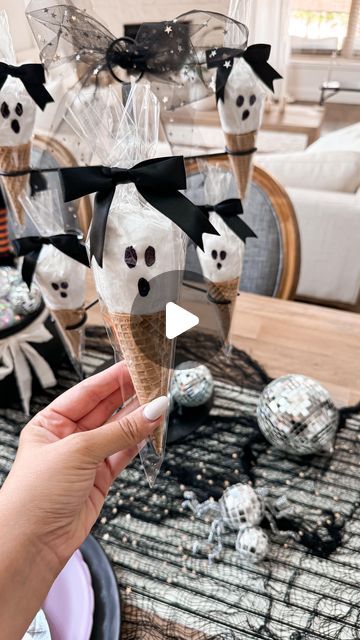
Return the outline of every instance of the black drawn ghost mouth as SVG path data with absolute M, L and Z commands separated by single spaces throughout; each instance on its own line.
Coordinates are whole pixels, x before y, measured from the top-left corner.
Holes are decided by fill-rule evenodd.
M 11 118 L 11 111 L 6 101 L 3 101 L 1 105 L 0 110 L 1 116 L 5 119 Z M 14 133 L 18 134 L 21 129 L 19 121 L 17 118 L 12 118 L 10 126 Z M 21 117 L 23 114 L 23 106 L 19 101 L 15 107 L 14 111 L 15 111 L 16 116 Z
M 139 294 L 141 297 L 145 297 L 149 294 L 150 290 L 150 285 L 148 281 L 144 278 L 140 278 L 138 281 L 138 288 Z

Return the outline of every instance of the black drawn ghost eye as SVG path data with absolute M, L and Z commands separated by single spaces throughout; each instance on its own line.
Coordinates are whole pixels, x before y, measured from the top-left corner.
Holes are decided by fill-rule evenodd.
M 250 111 L 246 109 L 245 109 L 242 115 L 242 120 L 246 120 L 250 115 Z
M 227 253 L 226 255 L 226 251 L 222 250 L 220 253 L 220 258 L 221 260 L 225 260 Z
M 252 94 L 249 99 L 250 106 L 253 106 L 255 104 L 256 100 L 256 96 L 253 94 Z
M 241 95 L 240 94 L 237 98 L 236 103 L 237 106 L 239 107 L 243 106 L 244 102 L 244 97 Z
M 218 253 L 217 252 L 216 250 L 212 250 L 211 254 L 213 259 L 216 260 L 217 258 Z
M 10 114 L 10 111 L 7 103 L 6 102 L 2 102 L 1 107 L 1 114 L 4 119 L 8 118 Z
M 18 116 L 22 116 L 23 112 L 23 107 L 21 103 L 17 103 L 16 108 L 15 106 L 15 111 Z
M 68 289 L 68 282 L 64 281 L 60 283 L 62 284 L 60 285 L 62 289 Z
M 137 254 L 135 248 L 132 246 L 130 246 L 125 249 L 124 259 L 126 264 L 130 269 L 135 267 L 137 263 Z
M 20 132 L 20 125 L 18 121 L 16 120 L 12 120 L 11 125 L 12 130 L 17 134 Z
M 51 284 L 52 288 L 56 291 L 59 289 L 59 285 L 56 283 L 52 282 Z
M 155 262 L 156 256 L 155 252 L 155 248 L 151 246 L 148 246 L 145 251 L 145 260 L 146 266 L 151 267 Z
M 138 287 L 139 295 L 142 297 L 146 297 L 148 294 L 150 290 L 150 285 L 148 281 L 144 278 L 140 278 L 138 282 Z

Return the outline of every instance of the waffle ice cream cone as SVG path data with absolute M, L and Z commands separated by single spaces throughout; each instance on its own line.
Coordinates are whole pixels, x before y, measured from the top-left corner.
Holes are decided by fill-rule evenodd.
M 77 361 L 81 361 L 81 352 L 83 332 L 82 327 L 86 317 L 85 309 L 82 307 L 77 309 L 52 309 L 51 313 L 55 320 L 68 347 L 70 355 Z
M 252 131 L 247 133 L 237 134 L 224 132 L 226 147 L 229 155 L 229 159 L 236 181 L 241 200 L 245 198 L 248 186 L 251 180 L 253 157 L 256 144 L 257 131 Z M 246 154 L 244 155 L 231 155 L 235 153 L 239 152 Z
M 168 395 L 169 363 L 171 359 L 171 341 L 167 340 L 165 330 L 165 311 L 156 312 L 146 315 L 133 315 L 126 313 L 111 312 L 104 310 L 104 317 L 116 337 L 129 370 L 139 402 L 144 404 L 161 395 Z M 163 450 L 164 425 L 160 425 L 152 434 L 151 439 L 156 453 L 160 456 Z
M 28 170 L 30 163 L 31 143 L 30 141 L 14 147 L 6 146 L 0 146 L 0 171 L 5 172 Z M 27 173 L 26 175 L 9 177 L 3 176 L 2 181 L 9 203 L 11 209 L 14 213 L 19 224 L 23 225 L 25 221 L 25 215 L 23 207 L 19 201 L 19 197 L 24 190 L 25 192 L 28 182 L 29 177 Z
M 227 342 L 230 330 L 232 317 L 237 297 L 239 285 L 240 277 L 238 277 L 231 280 L 220 282 L 212 282 L 210 281 L 207 283 L 209 300 L 216 305 L 216 310 L 223 340 Z

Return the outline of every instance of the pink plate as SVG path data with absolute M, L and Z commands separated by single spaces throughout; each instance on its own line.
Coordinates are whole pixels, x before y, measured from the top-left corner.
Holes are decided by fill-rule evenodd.
M 76 551 L 70 559 L 54 583 L 44 603 L 43 609 L 50 629 L 52 640 L 89 640 L 92 630 L 94 607 L 94 596 L 89 569 L 84 561 L 80 551 Z

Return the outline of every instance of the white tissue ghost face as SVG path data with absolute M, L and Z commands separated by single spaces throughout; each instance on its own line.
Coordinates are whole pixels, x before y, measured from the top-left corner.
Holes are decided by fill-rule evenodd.
M 197 253 L 204 277 L 213 282 L 224 282 L 240 276 L 242 268 L 244 248 L 244 243 L 236 236 L 216 213 L 212 212 L 210 215 L 210 221 L 220 234 L 219 236 L 211 234 L 203 234 L 203 241 L 204 251 L 198 248 Z
M 0 146 L 16 146 L 28 142 L 31 138 L 34 127 L 36 112 L 36 106 L 32 98 L 28 95 L 20 81 L 12 78 L 8 78 L 0 92 Z
M 218 108 L 223 130 L 229 133 L 246 133 L 258 130 L 260 126 L 265 93 L 250 66 L 243 60 L 235 60 L 234 65 L 226 84 L 224 95 L 224 102 L 218 100 Z
M 42 248 L 36 267 L 35 275 L 36 281 L 40 289 L 46 304 L 51 309 L 78 309 L 83 305 L 85 297 L 85 289 L 86 267 L 67 256 L 52 246 L 49 245 Z
M 181 272 L 184 265 L 184 244 L 182 232 L 165 217 L 151 209 L 147 213 L 145 206 L 140 215 L 128 216 L 120 219 L 110 214 L 107 224 L 103 263 L 102 270 L 93 257 L 92 266 L 98 293 L 106 307 L 112 312 L 145 314 L 163 310 L 166 303 L 177 298 Z M 168 277 L 156 278 L 163 274 L 169 274 Z M 154 218 L 159 222 L 154 224 Z

